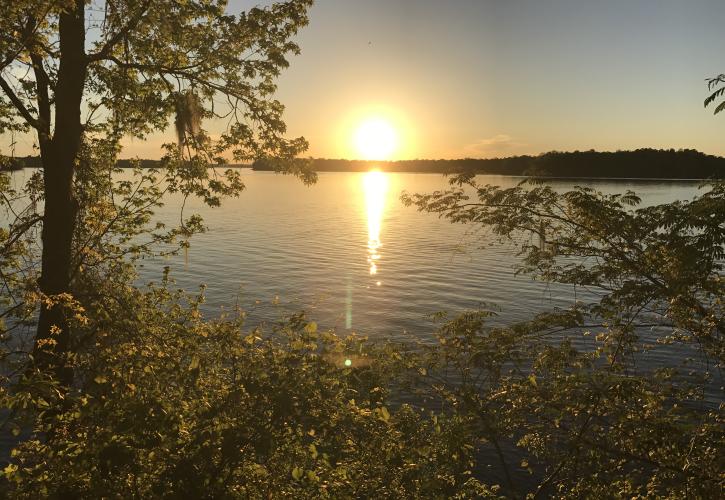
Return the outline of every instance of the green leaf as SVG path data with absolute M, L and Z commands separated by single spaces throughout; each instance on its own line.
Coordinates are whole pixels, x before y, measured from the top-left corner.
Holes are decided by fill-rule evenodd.
M 380 417 L 383 421 L 388 422 L 390 418 L 390 414 L 386 407 L 380 407 L 379 409 L 379 413 Z
M 298 480 L 300 480 L 303 476 L 303 470 L 299 467 L 294 467 L 292 470 L 292 475 L 293 479 Z

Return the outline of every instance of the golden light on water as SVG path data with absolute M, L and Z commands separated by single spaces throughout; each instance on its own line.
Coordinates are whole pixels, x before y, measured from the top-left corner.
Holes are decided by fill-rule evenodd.
M 389 175 L 375 169 L 362 175 L 362 186 L 356 185 L 356 189 L 362 188 L 365 212 L 367 219 L 368 229 L 367 252 L 367 260 L 369 275 L 374 276 L 378 274 L 378 269 L 381 258 L 381 234 L 386 198 L 389 188 Z M 352 328 L 353 318 L 353 283 L 348 275 L 345 317 L 345 326 L 348 330 Z M 375 286 L 380 287 L 382 283 L 376 276 L 373 280 Z M 359 362 L 351 359 L 349 363 L 359 366 Z M 349 366 L 346 359 L 341 359 L 345 366 Z
M 380 118 L 368 118 L 359 125 L 355 133 L 354 142 L 358 153 L 362 159 L 369 160 L 389 160 L 398 147 L 398 135 L 395 129 L 388 120 Z
M 385 206 L 385 200 L 388 187 L 388 180 L 387 175 L 379 171 L 372 171 L 367 173 L 363 177 L 363 186 L 368 225 L 368 256 L 369 274 L 373 275 L 377 274 L 378 268 L 378 262 L 381 257 L 380 250 L 382 246 L 380 238 L 381 229 Z

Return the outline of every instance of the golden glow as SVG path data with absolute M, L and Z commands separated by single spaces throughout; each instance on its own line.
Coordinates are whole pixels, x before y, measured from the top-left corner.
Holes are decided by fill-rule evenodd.
M 357 152 L 363 160 L 389 160 L 398 147 L 398 135 L 395 129 L 388 120 L 380 118 L 369 118 L 362 122 L 358 127 L 355 133 L 354 141 Z
M 401 106 L 400 103 L 368 102 L 347 108 L 338 114 L 331 134 L 329 139 L 332 143 L 332 151 L 326 156 L 351 159 L 384 160 L 392 161 L 420 157 L 416 133 L 417 123 L 411 123 L 409 106 Z M 383 138 L 380 142 L 366 139 L 377 135 Z M 364 145 L 369 143 L 373 144 L 370 149 Z M 386 142 L 388 146 L 382 147 Z
M 381 227 L 384 211 L 385 199 L 388 188 L 388 179 L 387 175 L 379 171 L 372 171 L 367 173 L 363 177 L 363 185 L 368 224 L 368 256 L 369 272 L 371 276 L 377 274 L 378 266 L 378 262 L 381 257 L 380 252 L 382 245 L 380 238 Z

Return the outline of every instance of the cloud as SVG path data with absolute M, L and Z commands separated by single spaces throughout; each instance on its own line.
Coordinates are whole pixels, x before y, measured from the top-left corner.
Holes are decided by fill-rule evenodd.
M 518 154 L 516 150 L 527 145 L 518 141 L 506 134 L 499 134 L 492 137 L 479 140 L 464 147 L 465 154 L 471 156 L 483 156 L 487 157 L 500 156 L 508 156 L 514 154 Z

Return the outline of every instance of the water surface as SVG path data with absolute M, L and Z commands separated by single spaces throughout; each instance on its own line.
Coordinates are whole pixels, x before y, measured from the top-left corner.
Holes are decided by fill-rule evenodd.
M 542 283 L 525 276 L 514 276 L 515 248 L 510 244 L 497 244 L 475 227 L 455 224 L 401 205 L 400 192 L 427 192 L 448 187 L 446 178 L 440 174 L 342 173 L 321 173 L 315 186 L 305 186 L 294 177 L 242 170 L 246 189 L 239 198 L 225 200 L 221 208 L 210 209 L 195 201 L 187 202 L 186 210 L 201 213 L 210 231 L 194 237 L 188 255 L 165 262 L 148 262 L 142 270 L 143 279 L 159 279 L 164 265 L 170 264 L 179 286 L 193 291 L 202 283 L 208 286 L 206 310 L 210 315 L 238 303 L 249 312 L 250 324 L 279 319 L 283 314 L 304 310 L 321 325 L 394 340 L 432 339 L 433 327 L 428 316 L 438 311 L 458 312 L 494 303 L 500 308 L 500 321 L 522 320 L 531 316 L 532 312 L 557 306 L 566 307 L 584 292 L 569 286 Z M 694 197 L 700 184 L 696 181 L 556 181 L 552 184 L 560 191 L 579 185 L 589 185 L 606 192 L 636 191 L 647 205 Z M 177 221 L 181 200 L 172 197 L 159 215 Z M 509 187 L 522 180 L 514 177 L 480 176 L 479 181 Z

